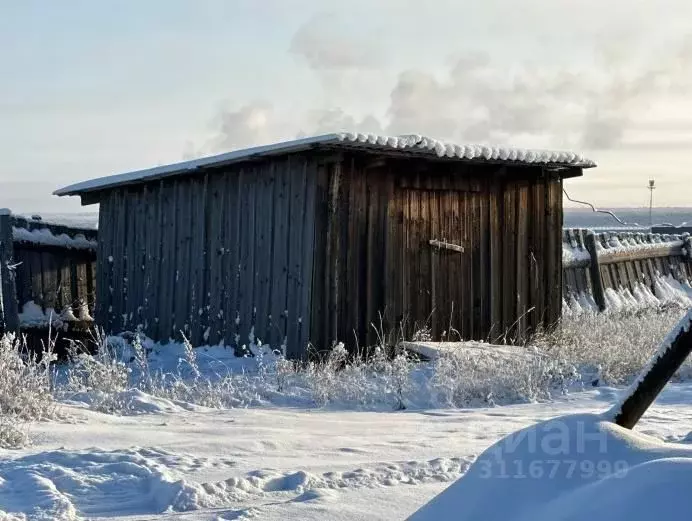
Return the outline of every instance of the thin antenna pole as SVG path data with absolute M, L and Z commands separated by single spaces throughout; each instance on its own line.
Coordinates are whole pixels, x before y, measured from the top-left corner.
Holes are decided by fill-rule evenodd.
M 653 208 L 653 193 L 656 187 L 655 186 L 655 181 L 654 179 L 650 179 L 648 188 L 650 192 L 650 196 L 649 217 L 649 225 L 651 229 L 653 226 L 652 210 Z

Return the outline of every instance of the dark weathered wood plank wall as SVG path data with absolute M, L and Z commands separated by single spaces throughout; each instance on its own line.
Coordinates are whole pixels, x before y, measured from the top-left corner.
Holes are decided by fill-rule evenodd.
M 223 343 L 241 347 L 255 337 L 275 347 L 287 344 L 295 358 L 303 352 L 309 336 L 312 268 L 314 249 L 314 207 L 317 165 L 308 157 L 292 157 L 211 170 L 197 176 L 184 176 L 108 191 L 101 195 L 100 220 L 103 240 L 99 242 L 98 302 L 97 319 L 108 331 L 139 330 L 158 341 L 180 340 L 183 333 L 195 345 Z
M 82 307 L 85 303 L 89 314 L 93 315 L 96 296 L 95 282 L 96 266 L 96 250 L 88 248 L 73 247 L 26 241 L 21 239 L 12 239 L 11 247 L 14 280 L 16 292 L 15 298 L 17 311 L 21 312 L 24 305 L 31 301 L 44 310 L 59 315 L 67 310 L 71 311 L 78 320 L 83 313 Z M 96 240 L 97 234 L 96 230 L 78 228 L 53 224 L 11 215 L 10 225 L 18 229 L 33 230 L 47 229 L 56 237 L 63 235 L 91 240 Z
M 325 350 L 335 341 L 345 341 L 351 346 L 372 346 L 383 332 L 388 343 L 426 329 L 434 339 L 523 339 L 540 325 L 554 324 L 560 317 L 562 197 L 560 179 L 544 173 L 542 168 L 514 168 L 389 159 L 376 162 L 370 157 L 347 154 L 332 164 L 318 182 L 317 229 L 316 243 L 325 247 L 316 249 L 316 281 L 312 294 L 321 306 L 313 306 L 313 316 L 322 320 L 313 322 L 311 340 Z M 462 245 L 464 253 L 429 245 L 431 239 Z
M 315 351 L 329 349 L 336 340 L 362 349 L 383 340 L 389 343 L 427 329 L 435 339 L 522 339 L 539 325 L 555 323 L 560 313 L 562 197 L 560 180 L 539 167 L 527 168 L 394 158 L 351 152 L 328 151 L 246 163 L 104 192 L 101 204 L 97 316 L 107 330 L 140 329 L 157 340 L 179 339 L 182 332 L 195 344 L 243 345 L 256 336 L 276 347 L 285 345 L 290 357 L 305 357 L 308 341 Z M 463 252 L 430 245 L 431 240 L 465 247 Z

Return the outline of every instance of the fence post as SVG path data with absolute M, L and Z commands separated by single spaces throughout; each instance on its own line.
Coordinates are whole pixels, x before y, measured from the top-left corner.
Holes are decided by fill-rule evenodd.
M 688 235 L 688 236 L 684 238 L 684 249 L 686 254 L 685 256 L 688 262 L 692 263 L 692 235 Z
M 596 237 L 593 231 L 589 231 L 585 238 L 585 245 L 587 250 L 591 257 L 589 269 L 590 271 L 593 295 L 595 301 L 600 311 L 605 311 L 606 307 L 606 303 L 605 296 L 601 274 L 600 265 L 596 242 Z
M 13 246 L 12 217 L 10 211 L 6 209 L 0 209 L 0 333 L 18 331 L 19 326 L 18 309 L 16 298 L 16 291 L 14 271 L 11 266 L 14 244 Z
M 692 309 L 669 334 L 635 381 L 629 388 L 621 402 L 612 409 L 610 414 L 616 424 L 629 429 L 633 428 L 655 399 L 692 351 Z

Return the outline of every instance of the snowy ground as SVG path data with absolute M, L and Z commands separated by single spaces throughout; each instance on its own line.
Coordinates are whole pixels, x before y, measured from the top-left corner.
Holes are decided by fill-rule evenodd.
M 31 425 L 35 446 L 19 451 L 0 451 L 0 510 L 31 519 L 163 519 L 174 520 L 289 519 L 313 520 L 404 519 L 462 475 L 477 455 L 506 434 L 541 420 L 565 414 L 605 411 L 620 392 L 612 388 L 600 388 L 570 395 L 549 403 L 460 410 L 433 410 L 413 412 L 354 412 L 281 408 L 214 410 L 150 401 L 154 413 L 120 417 L 96 412 L 74 405 L 62 406 L 73 422 L 53 422 Z M 670 385 L 639 425 L 637 430 L 667 441 L 685 440 L 692 424 L 692 384 Z M 143 403 L 150 399 L 145 395 L 139 396 Z

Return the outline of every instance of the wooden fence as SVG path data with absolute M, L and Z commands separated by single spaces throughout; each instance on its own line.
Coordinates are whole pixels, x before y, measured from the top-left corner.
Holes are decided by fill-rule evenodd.
M 0 297 L 0 332 L 48 327 L 49 322 L 61 325 L 65 328 L 91 325 L 94 307 L 96 260 L 96 230 L 79 228 L 46 223 L 38 219 L 28 219 L 11 214 L 8 210 L 0 210 L 0 286 L 2 290 Z
M 629 290 L 630 294 L 637 295 L 642 285 L 654 292 L 656 283 L 659 277 L 671 277 L 682 284 L 692 282 L 692 238 L 688 234 L 678 235 L 669 235 L 637 233 L 614 233 L 610 232 L 596 233 L 582 229 L 566 229 L 563 235 L 563 297 L 567 302 L 571 297 L 590 296 L 600 311 L 605 310 L 608 305 L 607 293 L 609 289 L 616 291 Z

